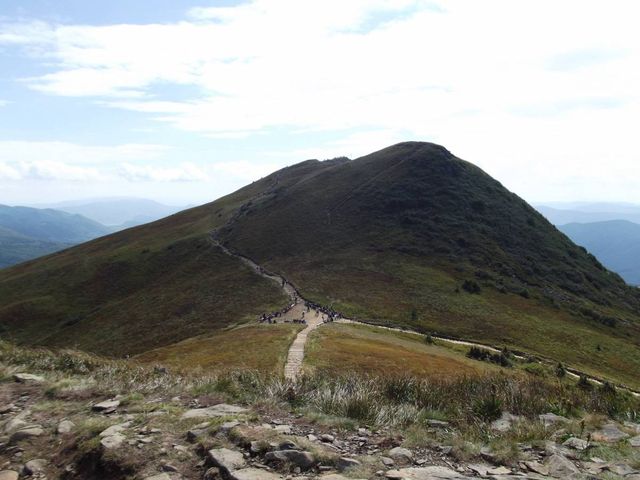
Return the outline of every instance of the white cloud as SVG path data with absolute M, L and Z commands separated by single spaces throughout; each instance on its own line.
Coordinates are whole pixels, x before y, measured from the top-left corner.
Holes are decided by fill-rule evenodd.
M 93 181 L 108 181 L 114 178 L 113 165 L 123 162 L 149 160 L 161 157 L 167 150 L 166 146 L 151 144 L 127 144 L 111 146 L 90 146 L 64 142 L 0 141 L 0 179 L 19 180 L 33 179 L 38 180 Z
M 246 161 L 231 161 L 227 162 L 217 162 L 211 165 L 212 172 L 227 174 L 247 181 L 256 180 L 268 175 L 281 168 L 287 165 L 287 163 L 258 163 Z
M 173 167 L 161 167 L 149 165 L 134 165 L 126 163 L 120 167 L 121 175 L 125 179 L 133 181 L 170 182 L 185 182 L 206 181 L 210 178 L 201 168 L 191 163 L 183 163 Z
M 639 178 L 635 125 L 640 117 L 640 41 L 636 25 L 640 7 L 634 0 L 622 0 L 607 4 L 594 0 L 532 0 L 517 2 L 510 0 L 451 0 L 437 4 L 420 1 L 365 0 L 310 2 L 291 0 L 258 0 L 232 7 L 192 9 L 174 23 L 139 25 L 58 25 L 41 22 L 0 26 L 0 43 L 23 48 L 46 67 L 47 74 L 25 80 L 30 87 L 54 95 L 97 98 L 108 107 L 144 113 L 175 128 L 217 138 L 246 138 L 276 130 L 304 134 L 321 131 L 342 132 L 342 138 L 277 154 L 291 160 L 313 157 L 358 156 L 399 140 L 422 139 L 445 144 L 452 152 L 479 164 L 527 198 L 555 198 L 600 194 L 633 196 L 637 190 L 628 179 Z M 125 159 L 118 173 L 136 178 L 202 178 L 222 173 L 249 179 L 269 172 L 251 162 L 222 162 L 207 168 L 142 167 Z M 193 97 L 177 99 L 166 86 L 188 87 Z

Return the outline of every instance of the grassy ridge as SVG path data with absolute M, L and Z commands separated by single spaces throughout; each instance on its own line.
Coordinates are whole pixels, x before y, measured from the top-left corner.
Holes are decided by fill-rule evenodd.
M 606 270 L 593 256 L 574 244 L 521 199 L 472 164 L 457 159 L 442 147 L 414 142 L 400 144 L 350 162 L 339 162 L 296 183 L 274 188 L 272 195 L 248 206 L 222 233 L 229 245 L 290 278 L 307 298 L 335 307 L 356 318 L 466 337 L 488 343 L 503 344 L 563 361 L 585 369 L 638 387 L 640 366 L 640 292 L 627 286 L 619 276 Z
M 255 318 L 261 312 L 279 307 L 286 303 L 286 298 L 276 286 L 256 275 L 240 262 L 225 255 L 212 245 L 209 239 L 210 231 L 225 222 L 246 199 L 260 192 L 261 185 L 254 184 L 242 191 L 200 208 L 188 210 L 154 223 L 127 230 L 33 261 L 0 271 L 0 334 L 19 343 L 59 346 L 71 346 L 113 356 L 137 353 Z
M 248 369 L 264 372 L 279 374 L 283 372 L 289 347 L 296 335 L 303 327 L 297 324 L 279 324 L 275 325 L 248 325 L 219 332 L 213 335 L 191 338 L 178 343 L 146 352 L 134 358 L 143 363 L 152 363 L 164 365 L 175 368 L 192 370 L 196 369 L 221 371 L 235 369 Z
M 440 346 L 426 344 L 423 338 L 409 334 L 404 334 L 356 325 L 331 324 L 314 331 L 311 335 L 305 359 L 305 370 L 320 370 L 340 374 L 347 368 L 352 372 L 386 375 L 412 375 L 431 378 L 476 375 L 490 371 L 496 371 L 497 367 L 467 359 L 465 356 Z

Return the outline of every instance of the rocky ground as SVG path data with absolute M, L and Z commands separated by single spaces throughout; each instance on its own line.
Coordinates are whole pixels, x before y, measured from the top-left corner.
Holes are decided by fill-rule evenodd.
M 474 443 L 451 445 L 443 442 L 455 427 L 445 421 L 428 419 L 420 437 L 403 430 L 353 424 L 335 424 L 283 407 L 259 405 L 230 405 L 214 395 L 185 394 L 169 397 L 120 394 L 112 398 L 104 398 L 81 377 L 62 380 L 15 370 L 0 383 L 0 480 L 26 478 L 174 480 L 178 479 L 237 480 L 322 478 L 326 480 L 357 479 L 447 479 L 488 478 L 499 479 L 590 478 L 640 480 L 637 460 L 640 449 L 640 425 L 629 422 L 615 422 L 604 419 L 577 422 L 552 414 L 542 415 L 535 421 L 544 438 L 513 444 L 511 456 Z M 489 427 L 498 436 L 520 428 L 525 419 L 505 413 Z

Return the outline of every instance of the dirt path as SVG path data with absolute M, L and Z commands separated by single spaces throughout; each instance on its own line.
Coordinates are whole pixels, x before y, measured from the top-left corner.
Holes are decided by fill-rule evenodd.
M 303 364 L 305 347 L 309 333 L 326 323 L 326 315 L 314 309 L 307 311 L 304 299 L 293 285 L 282 276 L 268 271 L 249 258 L 233 252 L 216 240 L 212 234 L 211 241 L 226 254 L 239 259 L 256 273 L 278 284 L 290 298 L 294 306 L 281 318 L 285 321 L 291 321 L 304 318 L 308 326 L 297 335 L 289 349 L 284 374 L 287 379 L 294 380 L 299 376 Z M 453 344 L 482 348 L 494 352 L 501 352 L 497 347 L 463 340 L 447 338 L 432 334 L 432 339 Z M 337 323 L 364 325 L 366 326 L 415 335 L 424 336 L 424 333 L 411 330 L 376 325 L 345 318 L 340 318 Z M 567 368 L 567 374 L 575 378 L 585 375 L 593 384 L 602 385 L 604 381 L 572 368 Z M 629 392 L 636 397 L 640 397 L 640 393 L 623 386 L 618 387 Z M 543 365 L 550 362 L 542 360 L 536 360 Z M 515 355 L 521 360 L 526 357 Z

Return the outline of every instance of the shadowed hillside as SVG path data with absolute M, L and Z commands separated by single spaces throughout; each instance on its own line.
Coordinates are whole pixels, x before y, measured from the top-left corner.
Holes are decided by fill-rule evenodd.
M 355 160 L 307 161 L 284 169 L 215 202 L 136 228 L 130 229 L 0 273 L 0 326 L 5 335 L 19 342 L 74 346 L 114 355 L 143 352 L 255 318 L 258 313 L 282 306 L 287 301 L 278 288 L 211 244 L 209 236 L 212 230 L 228 247 L 291 279 L 305 297 L 329 305 L 357 319 L 409 327 L 515 348 L 566 362 L 592 373 L 636 385 L 640 366 L 638 316 L 640 295 L 556 229 L 526 203 L 472 164 L 458 159 L 441 146 L 410 141 Z
M 323 169 L 291 186 L 276 185 L 265 195 L 248 205 L 220 234 L 229 246 L 291 279 L 306 297 L 334 306 L 349 315 L 379 323 L 390 323 L 511 346 L 566 360 L 589 364 L 610 363 L 603 370 L 619 373 L 637 365 L 639 292 L 628 288 L 619 276 L 606 270 L 594 257 L 568 239 L 525 202 L 475 166 L 458 159 L 441 146 L 412 142 L 400 144 L 361 158 Z

